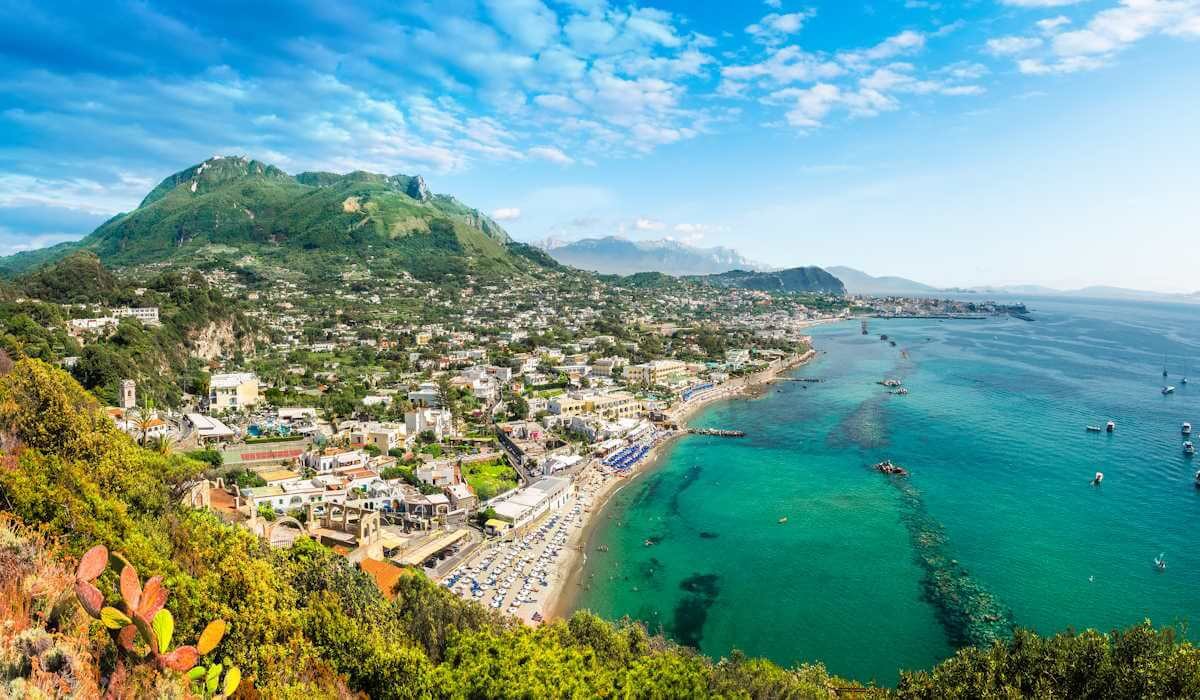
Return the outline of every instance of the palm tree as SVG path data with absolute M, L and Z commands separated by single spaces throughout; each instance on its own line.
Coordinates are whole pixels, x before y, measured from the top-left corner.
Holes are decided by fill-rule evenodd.
M 173 452 L 175 445 L 175 440 L 171 435 L 162 434 L 154 437 L 150 442 L 150 449 L 164 456 L 169 456 Z
M 127 423 L 131 421 L 139 435 L 138 444 L 144 446 L 146 445 L 149 430 L 153 427 L 152 423 L 155 419 L 155 414 L 152 407 L 152 402 L 147 402 L 147 405 L 140 408 L 135 407 L 130 410 L 127 416 Z

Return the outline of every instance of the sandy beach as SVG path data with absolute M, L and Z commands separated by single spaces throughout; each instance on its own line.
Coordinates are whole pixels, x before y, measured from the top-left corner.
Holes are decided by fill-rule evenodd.
M 686 421 L 706 406 L 714 402 L 744 396 L 772 382 L 785 372 L 807 363 L 818 355 L 814 349 L 805 353 L 780 360 L 758 373 L 731 380 L 713 391 L 672 409 L 667 415 L 680 427 L 655 445 L 647 456 L 626 475 L 621 476 L 605 471 L 598 460 L 593 459 L 577 474 L 578 502 L 582 504 L 582 526 L 573 529 L 562 552 L 563 556 L 556 563 L 554 574 L 539 606 L 542 615 L 547 621 L 569 616 L 577 598 L 581 584 L 581 577 L 592 535 L 607 504 L 615 494 L 639 476 L 652 471 L 675 439 L 686 434 Z
M 810 361 L 817 353 L 811 350 L 803 354 L 781 359 L 757 373 L 734 379 L 669 411 L 668 416 L 677 429 L 665 431 L 642 460 L 626 473 L 618 475 L 593 457 L 574 475 L 575 496 L 558 511 L 546 514 L 520 531 L 485 545 L 457 566 L 446 578 L 457 595 L 477 598 L 482 603 L 532 624 L 569 616 L 580 590 L 582 572 L 598 518 L 614 495 L 641 475 L 653 471 L 675 438 L 686 434 L 686 421 L 702 408 L 714 402 L 749 395 L 774 381 L 780 374 Z

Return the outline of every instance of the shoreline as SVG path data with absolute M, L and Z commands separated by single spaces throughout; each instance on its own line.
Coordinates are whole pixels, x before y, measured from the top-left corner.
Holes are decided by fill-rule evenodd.
M 643 462 L 623 477 L 604 473 L 593 458 L 580 473 L 577 498 L 583 505 L 583 519 L 580 527 L 572 533 L 564 550 L 567 555 L 558 566 L 550 586 L 545 592 L 542 614 L 546 623 L 567 618 L 571 615 L 582 588 L 582 574 L 601 518 L 614 496 L 640 476 L 654 471 L 669 448 L 678 438 L 687 435 L 686 422 L 704 408 L 716 402 L 738 398 L 757 398 L 762 395 L 762 389 L 776 381 L 782 374 L 807 364 L 820 355 L 815 349 L 780 360 L 757 373 L 731 380 L 713 392 L 671 410 L 666 414 L 680 427 L 653 447 Z

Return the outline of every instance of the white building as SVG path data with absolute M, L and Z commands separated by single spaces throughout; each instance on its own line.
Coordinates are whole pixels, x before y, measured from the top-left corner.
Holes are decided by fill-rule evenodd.
M 118 318 L 125 317 L 131 317 L 136 319 L 144 325 L 159 325 L 159 307 L 123 307 L 112 309 L 110 313 L 114 317 Z
M 232 439 L 237 433 L 217 419 L 197 413 L 188 413 L 185 419 L 188 425 L 195 431 L 200 442 L 218 442 Z
M 209 410 L 223 410 L 236 409 L 255 406 L 259 400 L 259 380 L 254 373 L 213 374 L 210 380 Z
M 531 522 L 546 512 L 559 510 L 569 500 L 574 488 L 571 480 L 558 477 L 545 477 L 499 502 L 490 504 L 497 514 L 512 523 L 513 527 L 519 528 Z
M 454 435 L 453 418 L 449 410 L 432 408 L 421 408 L 405 413 L 405 424 L 406 434 L 413 437 L 430 430 L 434 435 L 436 440 L 442 440 L 445 436 Z
M 420 385 L 418 389 L 408 393 L 408 399 L 414 406 L 422 407 L 441 408 L 441 397 L 438 384 L 434 382 L 425 382 Z

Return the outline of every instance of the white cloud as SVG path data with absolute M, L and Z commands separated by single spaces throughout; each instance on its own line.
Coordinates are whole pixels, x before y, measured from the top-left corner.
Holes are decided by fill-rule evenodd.
M 11 255 L 16 253 L 40 249 L 67 241 L 76 240 L 81 237 L 82 233 L 49 233 L 30 235 L 13 231 L 0 225 L 0 255 Z
M 1018 71 L 1033 75 L 1063 74 L 1096 69 L 1109 65 L 1123 49 L 1154 34 L 1163 34 L 1188 38 L 1200 38 L 1200 0 L 1121 0 L 1118 5 L 1099 11 L 1080 28 L 1072 31 L 1058 31 L 1070 21 L 1062 16 L 1039 21 L 1035 26 L 1050 37 L 1050 52 L 1045 55 L 1018 60 Z
M 575 163 L 574 159 L 569 156 L 560 149 L 553 146 L 536 146 L 528 149 L 528 156 L 561 165 L 569 165 Z
M 989 39 L 986 43 L 986 51 L 995 56 L 1013 55 L 1026 52 L 1041 46 L 1043 42 L 1039 37 L 1005 36 Z
M 876 45 L 864 50 L 840 52 L 838 56 L 839 61 L 849 66 L 860 69 L 872 62 L 890 59 L 899 56 L 918 52 L 924 48 L 926 43 L 926 38 L 923 33 L 911 30 L 906 30 L 888 38 Z
M 98 216 L 108 216 L 133 209 L 158 181 L 154 179 L 118 173 L 116 181 L 103 182 L 84 178 L 63 179 L 38 177 L 20 174 L 0 174 L 0 208 L 21 207 L 43 207 L 70 210 Z
M 1067 16 L 1060 15 L 1055 17 L 1040 20 L 1034 24 L 1039 30 L 1045 34 L 1053 34 L 1060 28 L 1072 22 Z
M 808 53 L 794 44 L 776 50 L 772 50 L 764 61 L 747 65 L 732 65 L 722 68 L 723 84 L 719 91 L 729 94 L 738 94 L 746 82 L 760 80 L 768 84 L 778 86 L 801 82 L 831 79 L 844 74 L 847 70 L 838 64 L 815 54 Z
M 666 228 L 666 224 L 663 222 L 647 218 L 639 218 L 635 221 L 634 226 L 637 230 L 648 231 L 659 231 Z
M 511 207 L 509 208 L 499 208 L 494 210 L 491 214 L 491 218 L 499 222 L 516 220 L 520 218 L 521 214 L 521 208 Z
M 747 26 L 745 31 L 759 41 L 770 44 L 786 40 L 788 36 L 799 32 L 803 27 L 806 21 L 815 16 L 816 11 L 811 9 L 786 14 L 774 13 L 767 14 L 758 22 Z
M 1065 74 L 1101 68 L 1107 64 L 1104 59 L 1084 56 L 1074 56 L 1065 58 L 1047 63 L 1038 59 L 1023 59 L 1018 62 L 1018 68 L 1021 73 L 1032 75 Z
M 581 106 L 569 97 L 562 95 L 548 94 L 534 96 L 533 101 L 537 106 L 565 113 L 577 114 L 583 111 Z
M 1077 4 L 1085 0 L 1000 0 L 1001 4 L 1015 7 L 1034 8 L 1062 7 Z
M 559 30 L 556 14 L 539 0 L 484 0 L 494 22 L 523 48 L 530 50 L 536 50 L 544 47 L 556 38 Z

